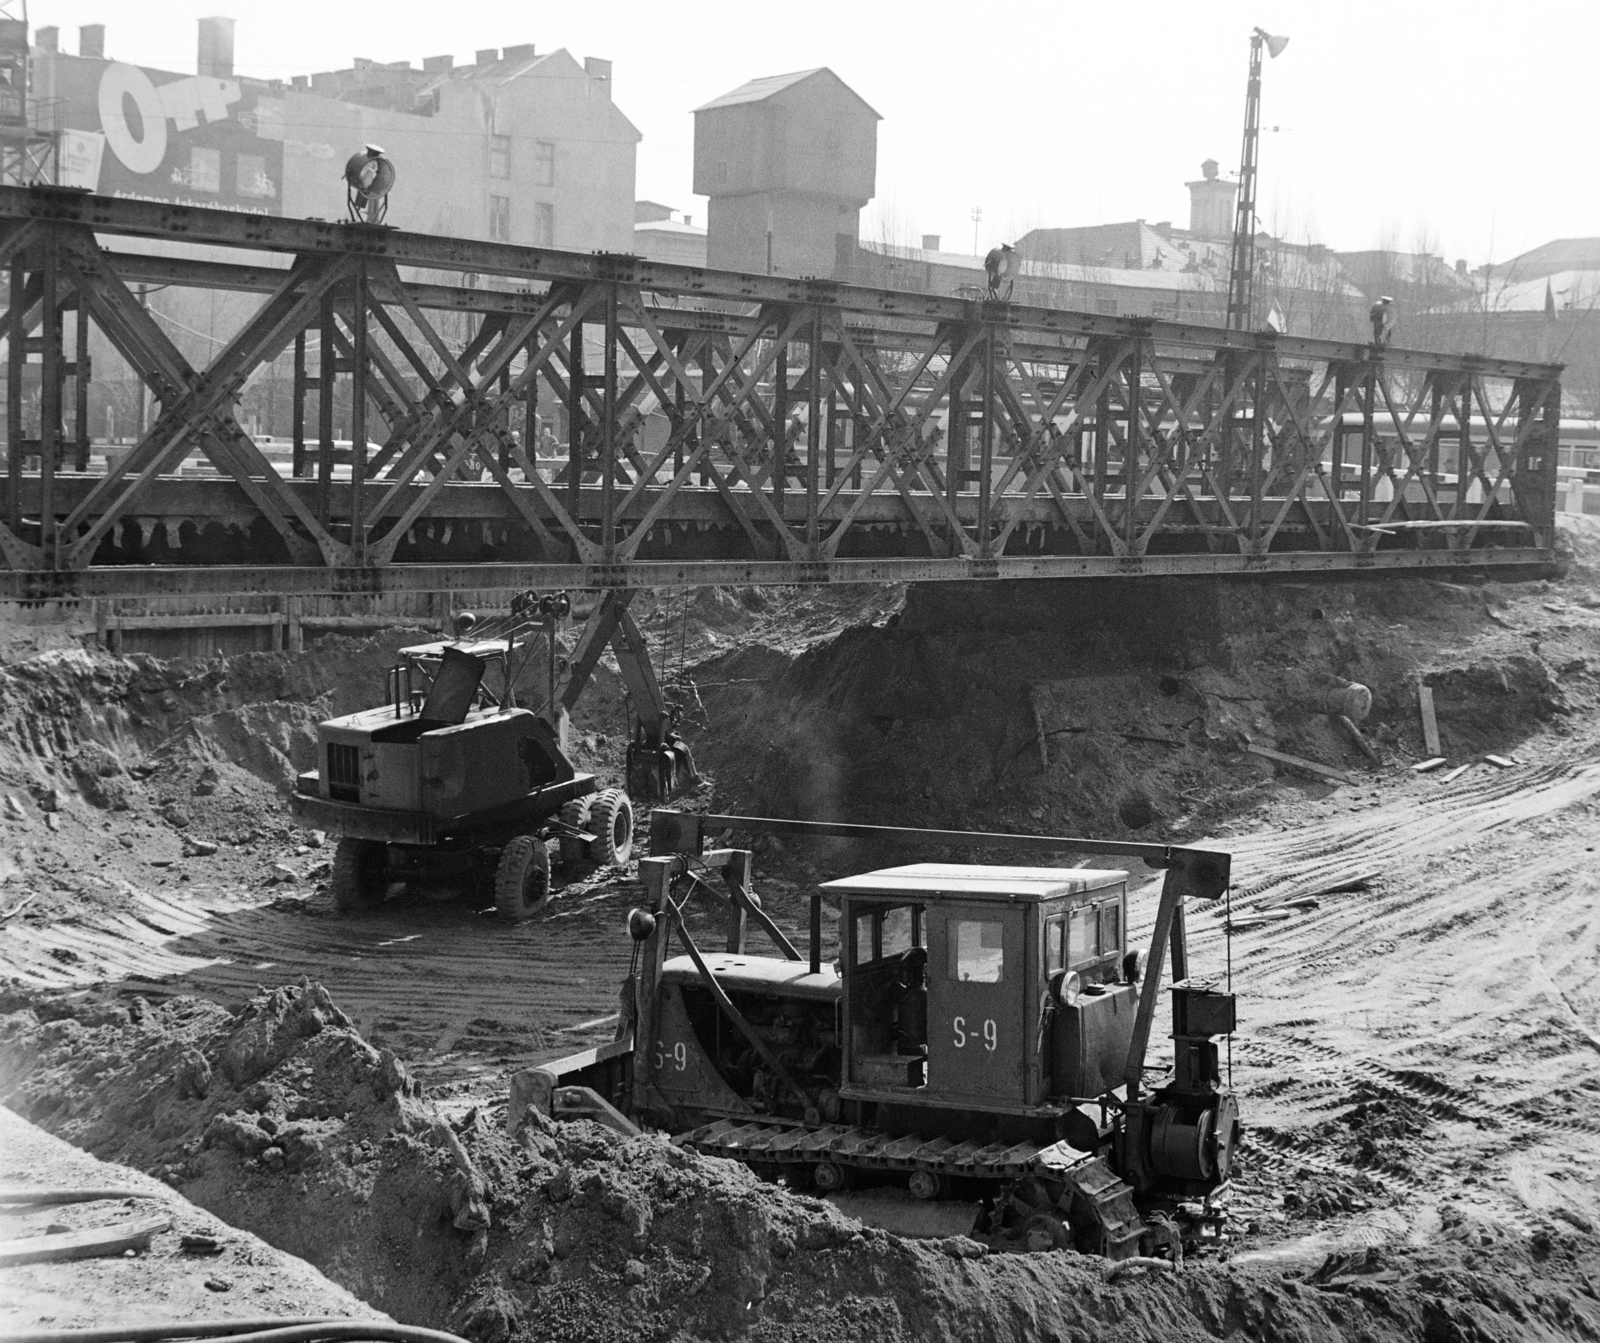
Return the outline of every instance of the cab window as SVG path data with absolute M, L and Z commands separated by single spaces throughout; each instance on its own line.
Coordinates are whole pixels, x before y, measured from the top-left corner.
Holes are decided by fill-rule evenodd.
M 1065 968 L 1065 945 L 1066 919 L 1057 917 L 1047 921 L 1045 930 L 1046 968 L 1047 973 Z
M 878 958 L 874 942 L 875 924 L 876 920 L 871 912 L 857 915 L 855 922 L 855 963 L 859 965 L 868 963 Z
M 900 956 L 923 944 L 921 905 L 904 905 L 863 911 L 855 916 L 855 965 L 864 965 L 887 958 Z
M 913 912 L 910 906 L 901 906 L 882 912 L 880 929 L 881 955 L 886 957 L 901 954 L 911 950 L 914 944 Z
M 1003 949 L 1003 924 L 997 920 L 953 920 L 949 926 L 949 974 L 952 979 L 964 982 L 998 983 L 1003 981 L 1004 962 Z
M 1093 906 L 1084 906 L 1070 910 L 1068 918 L 1068 949 L 1067 962 L 1069 966 L 1075 966 L 1098 956 L 1098 918 Z
M 1112 955 L 1120 952 L 1122 947 L 1121 908 L 1119 900 L 1103 903 L 1099 908 L 1099 927 L 1100 935 L 1099 950 L 1101 955 Z

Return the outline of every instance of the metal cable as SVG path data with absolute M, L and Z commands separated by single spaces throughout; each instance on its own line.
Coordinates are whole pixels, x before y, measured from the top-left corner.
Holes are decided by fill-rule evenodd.
M 59 1330 L 5 1333 L 6 1343 L 165 1343 L 168 1339 L 225 1338 L 231 1343 L 323 1343 L 327 1340 L 356 1340 L 373 1343 L 465 1343 L 457 1335 L 385 1321 L 327 1317 L 290 1317 L 206 1322 L 168 1321 L 73 1330 Z

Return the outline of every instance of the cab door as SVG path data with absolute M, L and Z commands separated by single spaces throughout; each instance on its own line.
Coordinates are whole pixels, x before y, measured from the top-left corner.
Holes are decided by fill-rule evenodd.
M 1027 1040 L 1023 1024 L 1025 995 L 1024 908 L 974 902 L 970 905 L 930 905 L 927 912 L 929 943 L 928 978 L 928 1092 L 1005 1104 L 1023 1105 Z

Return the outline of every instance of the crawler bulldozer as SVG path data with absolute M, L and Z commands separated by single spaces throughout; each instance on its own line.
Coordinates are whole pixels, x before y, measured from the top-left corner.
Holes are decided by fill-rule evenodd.
M 616 1042 L 516 1075 L 511 1123 L 527 1108 L 668 1130 L 680 1144 L 825 1193 L 865 1184 L 900 1184 L 916 1199 L 977 1201 L 982 1231 L 1040 1250 L 1069 1247 L 1119 1260 L 1139 1253 L 1177 1255 L 1225 1236 L 1225 1191 L 1241 1130 L 1237 1102 L 1219 1067 L 1217 1039 L 1235 1030 L 1234 995 L 1188 978 L 1185 904 L 1218 900 L 1229 885 L 1229 854 L 1175 846 L 653 812 L 650 854 L 639 866 L 649 903 L 629 916 L 637 947 Z M 1148 953 L 1128 946 L 1127 873 L 1113 869 L 911 863 L 826 882 L 811 894 L 809 952 L 803 955 L 764 910 L 752 887 L 750 850 L 708 848 L 706 837 L 725 832 L 855 839 L 912 845 L 1136 857 L 1165 874 Z M 693 896 L 713 895 L 727 912 L 727 948 L 703 951 L 691 935 L 683 909 Z M 1146 1055 L 1168 959 L 1174 1066 L 1153 1076 Z M 839 906 L 838 959 L 823 963 L 823 899 Z M 752 922 L 765 932 L 774 954 L 756 955 L 745 945 Z

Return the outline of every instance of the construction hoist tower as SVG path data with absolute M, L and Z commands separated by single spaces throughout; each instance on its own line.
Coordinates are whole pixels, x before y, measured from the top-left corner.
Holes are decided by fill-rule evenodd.
M 1288 37 L 1271 35 L 1258 27 L 1252 32 L 1243 140 L 1230 270 L 1230 286 L 1227 324 L 1229 329 L 1248 330 L 1251 324 L 1255 259 L 1255 211 L 1260 112 L 1260 88 L 1264 46 L 1269 57 L 1276 58 L 1288 44 Z

